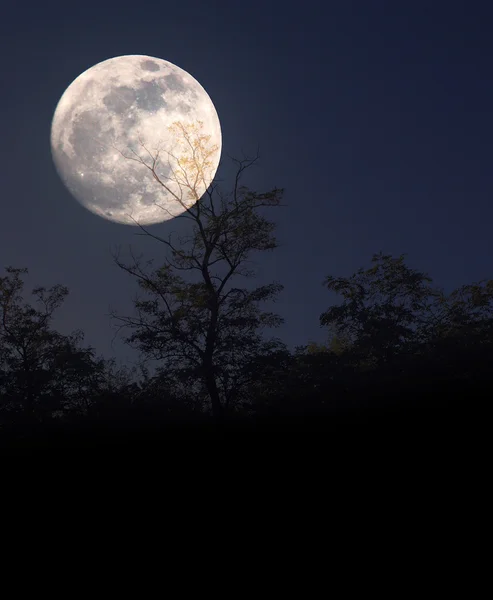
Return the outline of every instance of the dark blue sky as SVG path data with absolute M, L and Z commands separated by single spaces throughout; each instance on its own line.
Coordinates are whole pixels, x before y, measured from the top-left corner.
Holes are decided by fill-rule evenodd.
M 134 235 L 136 229 L 102 220 L 73 200 L 58 178 L 50 156 L 50 124 L 57 102 L 69 84 L 86 69 L 103 60 L 123 54 L 145 54 L 166 59 L 189 72 L 205 87 L 217 109 L 223 130 L 223 150 L 234 155 L 260 147 L 262 163 L 248 181 L 256 189 L 275 186 L 286 188 L 285 207 L 270 212 L 277 222 L 281 248 L 265 258 L 258 257 L 261 283 L 276 279 L 286 286 L 276 309 L 287 319 L 279 334 L 291 346 L 326 338 L 317 319 L 332 299 L 320 284 L 326 275 L 348 275 L 368 263 L 373 252 L 407 253 L 410 265 L 430 273 L 438 284 L 448 290 L 464 283 L 492 277 L 493 100 L 492 69 L 493 47 L 493 6 L 489 2 L 346 0 L 337 2 L 223 1 L 196 0 L 180 3 L 140 1 L 80 3 L 11 3 L 3 12 L 0 27 L 2 143 L 0 147 L 2 176 L 0 231 L 0 266 L 28 266 L 31 284 L 65 283 L 72 292 L 56 322 L 63 332 L 80 327 L 86 332 L 86 341 L 105 354 L 126 355 L 119 346 L 111 347 L 112 333 L 107 315 L 110 306 L 129 311 L 136 284 L 112 263 L 111 248 L 130 245 L 158 259 L 164 248 Z M 152 227 L 157 234 L 174 229 L 170 222 Z

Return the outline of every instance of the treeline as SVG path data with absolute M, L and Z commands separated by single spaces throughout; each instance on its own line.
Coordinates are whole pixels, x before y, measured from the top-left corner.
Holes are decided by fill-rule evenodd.
M 417 414 L 424 420 L 433 412 L 457 410 L 463 413 L 486 404 L 491 398 L 493 353 L 493 280 L 463 286 L 447 295 L 433 286 L 430 277 L 407 267 L 404 256 L 395 257 L 380 254 L 373 257 L 372 266 L 347 277 L 327 277 L 325 285 L 342 299 L 319 316 L 321 325 L 327 329 L 327 345 L 310 343 L 291 352 L 277 339 L 259 342 L 258 352 L 248 354 L 243 361 L 223 364 L 216 362 L 213 367 L 218 381 L 228 379 L 220 394 L 222 412 L 212 421 L 220 426 L 253 428 L 314 425 L 329 428 L 344 419 Z M 93 349 L 84 345 L 82 331 L 63 336 L 52 327 L 52 318 L 69 292 L 59 284 L 51 289 L 37 288 L 27 301 L 23 288 L 24 269 L 8 268 L 0 281 L 0 437 L 7 444 L 54 439 L 63 443 L 95 443 L 141 435 L 154 439 L 176 430 L 186 435 L 211 422 L 213 411 L 204 373 L 198 368 L 158 368 L 152 375 L 145 369 L 116 368 L 114 361 L 97 357 Z M 152 338 L 145 343 L 159 346 L 159 340 Z
M 371 265 L 347 277 L 328 276 L 323 284 L 340 298 L 318 318 L 328 337 L 325 346 L 309 343 L 292 351 L 268 332 L 282 324 L 283 319 L 262 306 L 274 302 L 284 287 L 278 281 L 256 287 L 238 282 L 255 279 L 252 257 L 276 249 L 275 223 L 267 218 L 265 212 L 283 210 L 283 189 L 255 192 L 242 184 L 242 176 L 259 158 L 235 160 L 236 172 L 231 190 L 225 193 L 215 181 L 203 196 L 200 183 L 210 167 L 210 140 L 197 126 L 184 131 L 186 141 L 172 190 L 155 169 L 160 159 L 159 151 L 144 148 L 143 175 L 169 191 L 180 207 L 186 235 L 162 237 L 136 222 L 140 234 L 153 239 L 166 252 L 159 265 L 132 252 L 126 261 L 119 253 L 113 256 L 116 266 L 137 282 L 139 292 L 131 315 L 111 314 L 112 321 L 141 359 L 141 367 L 131 371 L 117 367 L 114 361 L 97 357 L 93 349 L 85 346 L 82 331 L 65 336 L 54 330 L 51 319 L 68 294 L 66 287 L 37 288 L 27 300 L 23 288 L 24 269 L 8 268 L 0 280 L 0 439 L 23 440 L 54 436 L 64 440 L 110 440 L 113 435 L 162 439 L 175 430 L 181 434 L 211 425 L 210 431 L 266 428 L 334 427 L 368 417 L 379 423 L 396 414 L 425 420 L 457 410 L 463 414 L 491 398 L 493 343 L 493 280 L 472 283 L 447 294 L 433 286 L 430 276 L 407 266 L 404 256 L 374 255 Z

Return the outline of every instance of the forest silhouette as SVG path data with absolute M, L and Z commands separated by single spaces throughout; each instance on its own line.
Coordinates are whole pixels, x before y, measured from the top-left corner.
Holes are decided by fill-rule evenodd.
M 7 268 L 0 280 L 0 445 L 17 446 L 44 444 L 110 444 L 143 440 L 157 444 L 167 436 L 212 435 L 227 431 L 331 431 L 339 426 L 369 420 L 381 427 L 404 418 L 414 425 L 456 412 L 460 417 L 484 405 L 490 393 L 493 356 L 493 280 L 466 285 L 447 295 L 431 286 L 430 278 L 406 266 L 404 258 L 378 254 L 373 257 L 372 266 L 347 277 L 327 277 L 326 286 L 341 295 L 343 301 L 330 307 L 319 318 L 328 333 L 328 344 L 308 343 L 291 351 L 278 339 L 256 338 L 252 348 L 245 349 L 243 338 L 228 340 L 227 353 L 210 367 L 217 382 L 222 377 L 231 382 L 218 392 L 219 410 L 214 410 L 208 385 L 211 375 L 203 365 L 179 363 L 164 369 L 159 359 L 152 375 L 144 362 L 139 368 L 117 367 L 114 360 L 101 358 L 83 344 L 83 333 L 62 335 L 51 326 L 51 320 L 69 291 L 61 285 L 33 290 L 32 299 L 24 301 L 22 277 L 26 269 Z M 143 336 L 142 352 L 165 357 L 168 350 L 178 356 L 182 338 L 160 340 L 161 333 L 142 328 L 136 333 Z M 238 309 L 238 320 L 251 320 Z M 183 318 L 196 318 L 188 312 Z
M 188 219 L 189 236 L 163 238 L 139 225 L 140 232 L 168 250 L 163 264 L 132 254 L 130 262 L 115 253 L 114 266 L 134 278 L 139 290 L 132 315 L 112 314 L 110 319 L 141 358 L 138 368 L 117 367 L 115 360 L 99 357 L 93 348 L 85 346 L 82 330 L 66 335 L 54 330 L 53 318 L 70 291 L 62 285 L 25 291 L 23 278 L 28 269 L 9 266 L 0 278 L 0 445 L 8 447 L 113 446 L 124 443 L 155 444 L 178 437 L 276 433 L 292 436 L 305 431 L 329 435 L 371 423 L 373 433 L 391 427 L 410 430 L 424 423 L 444 424 L 451 414 L 460 418 L 483 405 L 490 394 L 493 357 L 493 279 L 465 285 L 448 294 L 434 286 L 431 277 L 407 266 L 405 255 L 374 254 L 369 265 L 348 276 L 326 275 L 328 307 L 318 318 L 328 337 L 325 344 L 308 343 L 292 350 L 269 332 L 284 321 L 262 305 L 273 302 L 283 290 L 279 282 L 255 287 L 251 256 L 276 249 L 275 224 L 265 214 L 282 205 L 283 189 L 255 192 L 242 184 L 242 177 L 259 157 L 234 160 L 236 171 L 231 191 L 224 192 L 216 181 L 201 198 L 195 191 L 209 165 L 208 138 L 196 126 L 183 134 L 189 153 L 179 158 L 174 176 L 182 193 L 174 197 L 184 210 L 178 218 Z M 160 186 L 167 187 L 155 170 L 158 157 L 145 147 L 141 166 Z M 329 305 L 329 292 L 336 295 L 336 302 Z

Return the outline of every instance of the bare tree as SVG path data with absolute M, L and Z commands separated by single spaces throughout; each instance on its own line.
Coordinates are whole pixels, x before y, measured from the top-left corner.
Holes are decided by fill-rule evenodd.
M 197 382 L 197 395 L 204 391 L 215 416 L 219 416 L 234 402 L 243 383 L 243 367 L 255 353 L 268 351 L 281 345 L 277 339 L 264 341 L 261 329 L 281 325 L 281 317 L 259 308 L 261 302 L 274 300 L 283 287 L 276 282 L 251 289 L 231 285 L 235 277 L 255 277 L 250 258 L 255 251 L 272 251 L 278 244 L 274 234 L 275 224 L 267 220 L 260 212 L 260 208 L 280 205 L 284 190 L 278 188 L 262 193 L 253 192 L 241 183 L 244 172 L 258 161 L 258 153 L 254 158 L 233 159 L 236 169 L 232 190 L 225 194 L 216 182 L 210 184 L 211 157 L 216 149 L 201 129 L 202 124 L 186 125 L 176 122 L 173 127 L 181 136 L 180 154 L 159 148 L 149 149 L 141 139 L 140 150 L 122 154 L 126 159 L 139 162 L 162 189 L 167 199 L 171 196 L 180 213 L 163 204 L 159 205 L 168 214 L 190 221 L 190 234 L 175 238 L 170 234 L 167 238 L 156 235 L 136 221 L 142 235 L 149 236 L 167 247 L 166 263 L 155 269 L 152 261 L 144 262 L 142 256 L 133 256 L 130 264 L 123 262 L 118 253 L 114 257 L 117 265 L 136 278 L 144 295 L 135 301 L 135 314 L 131 316 L 112 315 L 119 327 L 132 330 L 126 342 L 139 349 L 146 357 L 159 360 L 163 373 L 173 373 L 188 385 Z M 158 169 L 164 159 L 168 161 L 166 169 Z

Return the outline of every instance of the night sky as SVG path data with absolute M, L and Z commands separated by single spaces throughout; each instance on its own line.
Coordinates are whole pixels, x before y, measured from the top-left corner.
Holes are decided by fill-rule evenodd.
M 365 0 L 282 2 L 251 0 L 247 2 L 199 0 L 172 3 L 143 1 L 90 2 L 78 3 L 11 3 L 1 11 L 0 27 L 2 143 L 0 147 L 2 179 L 0 229 L 0 266 L 29 267 L 28 286 L 63 283 L 71 292 L 55 323 L 63 334 L 80 327 L 98 352 L 125 360 L 132 355 L 115 340 L 108 315 L 110 307 L 129 313 L 137 289 L 135 281 L 113 264 L 111 249 L 132 247 L 159 262 L 165 247 L 135 234 L 138 229 L 100 219 L 79 204 L 64 187 L 53 165 L 50 148 L 50 125 L 56 105 L 68 85 L 85 70 L 106 59 L 125 54 L 142 54 L 163 58 L 186 70 L 202 84 L 215 104 L 221 122 L 224 152 L 237 156 L 260 149 L 261 163 L 245 181 L 254 189 L 285 187 L 285 205 L 268 213 L 277 221 L 280 248 L 268 255 L 258 255 L 259 284 L 277 280 L 286 286 L 275 309 L 287 320 L 277 334 L 291 347 L 327 337 L 319 325 L 319 316 L 333 300 L 321 284 L 326 275 L 347 275 L 368 264 L 373 253 L 408 254 L 409 265 L 432 274 L 436 284 L 447 289 L 492 276 L 493 100 L 492 70 L 493 46 L 493 4 L 486 2 L 397 1 Z M 160 235 L 184 227 L 171 221 L 149 228 Z

